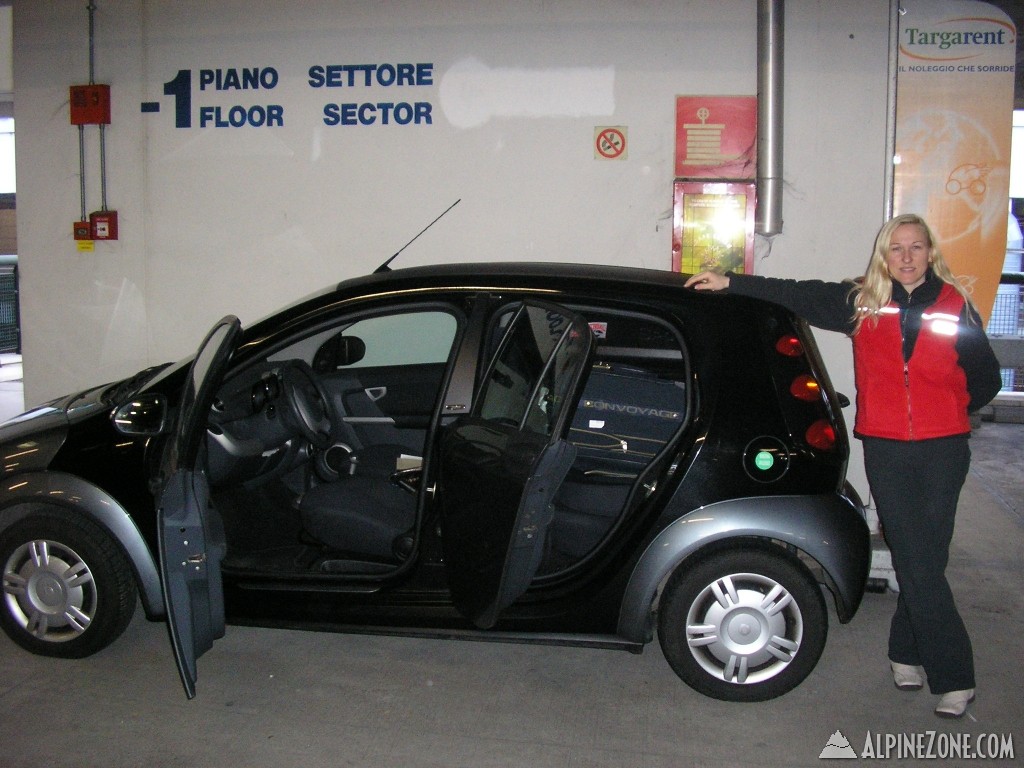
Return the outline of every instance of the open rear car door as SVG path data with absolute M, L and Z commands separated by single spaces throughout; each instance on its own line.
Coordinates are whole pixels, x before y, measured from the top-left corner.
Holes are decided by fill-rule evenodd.
M 552 500 L 575 458 L 575 447 L 565 439 L 590 362 L 594 339 L 586 320 L 556 305 L 526 302 L 515 310 L 488 366 L 471 413 L 458 418 L 446 430 L 441 443 L 440 489 L 445 558 L 454 605 L 477 626 L 485 629 L 494 626 L 503 610 L 526 591 L 541 561 L 548 527 L 553 513 Z
M 211 503 L 208 482 L 199 456 L 206 434 L 208 416 L 216 390 L 224 375 L 240 334 L 240 324 L 237 318 L 229 315 L 217 323 L 200 346 L 184 384 L 173 433 L 169 437 L 160 468 L 161 487 L 157 499 L 157 519 L 161 577 L 171 643 L 187 697 L 194 698 L 197 675 L 196 659 L 224 634 L 225 620 L 220 565 L 226 550 L 222 523 Z

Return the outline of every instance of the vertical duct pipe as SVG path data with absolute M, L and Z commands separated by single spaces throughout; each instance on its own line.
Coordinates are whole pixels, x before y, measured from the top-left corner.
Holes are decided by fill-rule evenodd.
M 758 0 L 758 20 L 757 24 L 758 44 L 758 73 L 757 197 L 755 216 L 755 233 L 764 236 L 772 236 L 782 232 L 783 130 L 784 0 Z
M 889 0 L 889 40 L 887 74 L 888 81 L 887 90 L 887 118 L 885 150 L 883 220 L 887 220 L 894 215 L 894 196 L 896 129 L 896 117 L 899 31 L 900 16 L 903 12 L 900 7 L 900 0 Z

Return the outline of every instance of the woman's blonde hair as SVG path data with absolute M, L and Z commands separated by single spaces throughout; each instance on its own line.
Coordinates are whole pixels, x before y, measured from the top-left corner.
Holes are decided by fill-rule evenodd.
M 853 288 L 855 312 L 853 333 L 857 332 L 865 318 L 871 318 L 873 323 L 877 323 L 881 309 L 889 304 L 892 299 L 892 280 L 888 268 L 887 257 L 894 232 L 902 225 L 917 225 L 925 234 L 929 249 L 928 264 L 935 276 L 954 287 L 963 297 L 968 304 L 973 305 L 966 287 L 951 271 L 943 257 L 931 229 L 923 218 L 915 214 L 902 214 L 887 221 L 878 233 L 866 272 Z

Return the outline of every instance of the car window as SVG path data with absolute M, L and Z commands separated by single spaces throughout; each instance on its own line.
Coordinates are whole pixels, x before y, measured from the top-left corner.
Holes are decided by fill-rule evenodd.
M 478 407 L 479 415 L 487 419 L 506 421 L 549 436 L 566 401 L 566 393 L 562 390 L 571 379 L 561 375 L 568 359 L 572 360 L 578 341 L 571 338 L 562 339 L 568 330 L 566 316 L 537 306 L 526 306 L 512 321 L 513 325 L 485 383 Z M 552 365 L 547 363 L 558 346 Z
M 447 312 L 431 311 L 427 312 L 414 312 L 370 318 L 358 321 L 345 330 L 345 335 L 361 338 L 366 346 L 366 353 L 363 359 L 346 367 L 352 369 L 381 366 L 442 363 L 447 360 L 456 331 L 456 318 Z
M 335 326 L 293 343 L 268 357 L 269 361 L 300 359 L 312 364 L 316 352 L 326 340 L 341 332 L 347 337 L 362 339 L 365 345 L 365 353 L 359 361 L 344 366 L 345 370 L 384 366 L 445 363 L 456 334 L 458 321 L 454 315 L 447 311 L 431 309 L 376 316 L 360 319 L 347 325 Z

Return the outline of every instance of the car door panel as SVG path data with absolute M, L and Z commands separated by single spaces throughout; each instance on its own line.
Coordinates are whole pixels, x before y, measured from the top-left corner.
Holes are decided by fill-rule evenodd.
M 220 566 L 226 551 L 223 528 L 209 502 L 209 488 L 202 473 L 180 471 L 171 476 L 160 498 L 160 544 L 162 556 L 161 574 L 176 658 L 188 698 L 194 698 L 198 657 L 210 649 L 216 639 L 223 637 L 226 629 Z
M 434 363 L 409 366 L 394 366 L 354 369 L 324 377 L 323 383 L 341 423 L 337 425 L 337 433 L 343 442 L 349 442 L 358 447 L 388 443 L 404 445 L 414 451 L 421 451 L 446 370 L 446 363 Z
M 160 489 L 157 495 L 157 527 L 162 586 L 172 648 L 187 697 L 194 698 L 197 675 L 197 658 L 212 647 L 214 641 L 224 635 L 225 617 L 220 566 L 226 550 L 223 524 L 211 501 L 208 481 L 202 464 L 201 448 L 205 439 L 210 409 L 218 386 L 224 375 L 241 331 L 238 319 L 230 315 L 216 324 L 200 346 L 185 382 L 173 433 L 167 443 L 160 466 Z
M 466 417 L 453 429 L 442 458 L 449 470 L 445 485 L 445 551 L 457 560 L 458 567 L 450 570 L 449 581 L 461 609 L 479 628 L 491 628 L 505 608 L 527 588 L 543 556 L 544 539 L 555 509 L 551 501 L 575 458 L 575 446 L 561 439 L 550 445 L 544 437 L 518 431 L 508 425 L 496 425 Z
M 389 417 L 397 426 L 425 428 L 429 423 L 446 367 L 445 363 L 417 365 L 359 369 L 351 372 L 351 377 L 342 382 L 338 388 L 345 414 L 350 417 Z M 335 387 L 333 380 L 329 386 Z
M 553 510 L 552 501 L 575 457 L 575 448 L 564 439 L 592 352 L 592 333 L 583 318 L 555 305 L 526 302 L 518 309 L 490 362 L 473 412 L 457 419 L 445 431 L 441 444 L 440 493 L 444 532 L 443 543 L 453 602 L 459 610 L 480 628 L 492 628 L 503 610 L 526 590 L 540 563 Z

